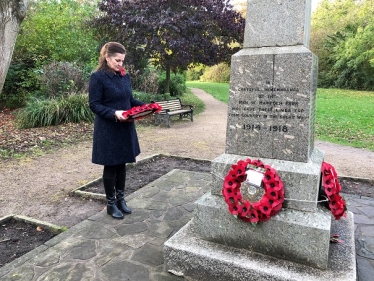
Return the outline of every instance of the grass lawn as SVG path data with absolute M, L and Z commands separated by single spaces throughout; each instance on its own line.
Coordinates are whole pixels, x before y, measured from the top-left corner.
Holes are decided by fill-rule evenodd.
M 316 138 L 322 140 L 349 146 L 368 149 L 374 152 L 374 92 L 334 89 L 317 89 L 316 116 Z M 228 103 L 229 87 L 228 83 L 191 82 L 187 82 L 187 87 L 198 88 L 203 90 L 210 94 L 219 100 Z

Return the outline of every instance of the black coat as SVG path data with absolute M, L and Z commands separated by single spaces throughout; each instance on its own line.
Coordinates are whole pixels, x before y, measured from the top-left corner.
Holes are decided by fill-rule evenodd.
M 90 108 L 95 114 L 93 141 L 92 162 L 96 164 L 107 165 L 113 165 L 136 162 L 136 156 L 140 154 L 140 150 L 134 121 L 130 122 L 122 122 L 116 121 L 115 114 L 115 110 L 127 110 L 135 106 L 143 105 L 144 103 L 135 99 L 132 95 L 131 83 L 129 75 L 121 76 L 117 74 L 105 71 L 96 71 L 91 75 L 89 85 L 89 104 Z

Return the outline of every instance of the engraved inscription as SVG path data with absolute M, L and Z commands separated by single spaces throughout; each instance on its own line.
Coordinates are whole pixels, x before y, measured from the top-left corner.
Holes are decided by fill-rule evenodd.
M 229 115 L 229 117 L 255 118 L 265 120 L 265 119 L 274 120 L 303 120 L 308 117 L 308 112 L 304 109 L 304 105 L 300 104 L 299 101 L 295 101 L 288 97 L 285 98 L 283 92 L 287 93 L 303 95 L 299 93 L 299 89 L 295 87 L 271 87 L 260 89 L 261 88 L 241 87 L 236 90 L 241 93 L 242 98 L 232 105 Z M 266 81 L 266 85 L 270 85 L 270 81 Z M 248 92 L 249 96 L 246 95 L 242 92 Z M 267 92 L 273 92 L 269 94 L 264 94 Z M 260 93 L 253 93 L 258 92 Z

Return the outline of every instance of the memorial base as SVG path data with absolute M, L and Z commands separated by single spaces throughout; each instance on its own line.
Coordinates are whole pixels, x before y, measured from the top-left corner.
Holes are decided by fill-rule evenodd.
M 256 225 L 237 219 L 230 213 L 226 204 L 221 196 L 214 196 L 210 192 L 198 199 L 194 217 L 190 226 L 191 233 L 204 240 L 241 249 L 249 250 L 270 256 L 295 262 L 322 269 L 326 269 L 328 263 L 329 255 L 331 220 L 331 215 L 330 211 L 323 207 L 319 207 L 316 212 L 308 212 L 290 209 L 283 209 L 268 221 L 260 223 Z
M 353 214 L 349 211 L 347 217 L 337 221 L 333 221 L 331 225 L 332 233 L 338 233 L 343 241 L 343 243 L 331 244 L 328 265 L 327 269 L 323 270 L 311 267 L 297 263 L 264 255 L 251 251 L 227 246 L 203 240 L 195 235 L 191 227 L 193 221 L 190 222 L 179 231 L 171 238 L 164 243 L 164 259 L 165 269 L 171 273 L 179 276 L 183 276 L 189 280 L 209 281 L 213 280 L 217 281 L 240 280 L 270 280 L 274 281 L 281 280 L 294 280 L 315 281 L 330 280 L 349 281 L 356 280 L 356 268 L 354 238 L 354 231 Z

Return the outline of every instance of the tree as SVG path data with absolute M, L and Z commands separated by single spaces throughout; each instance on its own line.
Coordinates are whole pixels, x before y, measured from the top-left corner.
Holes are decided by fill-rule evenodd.
M 94 14 L 98 12 L 97 4 L 97 0 L 30 0 L 28 8 L 27 16 L 21 24 L 14 49 L 13 56 L 3 87 L 3 93 L 1 97 L 1 102 L 11 108 L 15 108 L 22 107 L 30 96 L 43 95 L 43 91 L 41 83 L 40 76 L 43 70 L 43 66 L 48 65 L 52 62 L 70 62 L 85 70 L 85 74 L 91 73 L 98 57 L 98 50 L 99 42 L 94 37 L 93 30 L 87 24 L 88 20 L 93 18 Z
M 331 87 L 368 90 L 374 90 L 374 19 L 373 15 L 374 11 L 373 0 L 323 0 L 313 15 L 312 19 L 311 42 L 311 49 L 319 58 L 319 85 L 322 87 Z
M 90 0 L 31 0 L 29 12 L 27 18 L 23 23 L 18 37 L 14 53 L 15 59 L 24 59 L 25 57 L 43 64 L 49 63 L 51 61 L 59 61 L 78 62 L 84 64 L 88 64 L 97 54 L 98 43 L 94 38 L 92 31 L 86 24 L 89 19 L 93 16 L 97 9 L 96 5 Z
M 20 25 L 24 18 L 25 18 L 29 0 L 1 0 L 0 3 L 0 93 L 1 93 L 11 60 L 16 40 Z
M 99 28 L 102 34 L 109 34 L 111 39 L 124 43 L 135 60 L 141 57 L 150 58 L 154 65 L 166 71 L 166 82 L 165 91 L 169 91 L 170 71 L 179 72 L 185 70 L 191 65 L 201 63 L 209 66 L 221 62 L 230 63 L 231 55 L 238 51 L 243 40 L 244 34 L 245 21 L 241 14 L 234 10 L 229 0 L 187 0 L 183 1 L 167 0 L 122 0 L 102 0 L 98 8 L 104 13 L 94 21 L 95 26 Z

